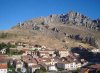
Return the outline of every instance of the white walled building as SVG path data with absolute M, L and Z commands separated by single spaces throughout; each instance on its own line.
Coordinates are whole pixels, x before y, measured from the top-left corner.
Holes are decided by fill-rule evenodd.
M 61 50 L 59 51 L 60 57 L 65 57 L 69 55 L 69 51 L 65 50 Z
M 35 65 L 31 67 L 31 71 L 32 73 L 35 72 L 36 69 L 40 69 L 40 66 L 39 65 Z
M 92 49 L 91 51 L 94 53 L 96 53 L 100 52 L 100 49 Z
M 61 58 L 61 60 L 57 63 L 57 67 L 60 68 L 71 70 L 75 70 L 81 67 L 82 67 L 82 65 L 79 59 L 78 60 L 78 56 L 73 55 L 75 54 L 71 54 L 66 57 Z
M 6 52 L 6 48 L 5 48 L 1 50 L 0 49 L 1 54 L 5 54 Z
M 19 67 L 21 69 L 23 66 L 24 65 L 22 61 L 20 60 L 16 60 L 16 71 Z
M 81 67 L 82 66 L 81 63 L 77 63 L 73 62 L 71 63 L 63 62 L 61 63 L 57 63 L 57 67 L 60 68 L 66 69 L 69 70 L 75 70 Z
M 49 65 L 48 67 L 48 71 L 57 71 L 57 69 L 55 65 Z
M 7 63 L 0 63 L 0 73 L 7 73 Z

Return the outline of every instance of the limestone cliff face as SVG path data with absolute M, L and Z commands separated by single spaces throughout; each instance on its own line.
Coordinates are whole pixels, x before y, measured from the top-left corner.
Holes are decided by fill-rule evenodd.
M 88 17 L 80 13 L 72 11 L 71 11 L 66 14 L 59 14 L 61 15 L 53 14 L 51 15 L 46 17 L 42 17 L 30 20 L 23 23 L 19 23 L 20 28 L 27 29 L 40 30 L 44 29 L 43 25 L 44 25 L 47 26 L 45 25 L 51 26 L 51 24 L 54 25 L 61 23 L 67 25 L 68 25 L 83 26 L 89 29 L 98 30 L 100 29 L 98 26 L 98 25 L 97 21 L 94 21 Z
M 95 20 L 92 21 L 96 24 L 96 27 L 97 25 L 96 30 L 99 30 L 100 32 L 100 19 L 99 18 Z
M 77 25 L 84 26 L 90 29 L 96 29 L 96 23 L 93 22 L 92 19 L 91 19 L 88 17 L 80 13 L 71 11 L 72 12 L 68 12 L 70 13 L 64 15 L 60 15 L 60 17 L 63 23 L 66 24 L 70 24 Z

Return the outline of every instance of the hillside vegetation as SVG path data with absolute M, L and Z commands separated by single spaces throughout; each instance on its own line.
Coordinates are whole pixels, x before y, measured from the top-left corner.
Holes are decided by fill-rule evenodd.
M 88 48 L 95 47 L 95 46 L 88 43 L 81 42 L 81 41 L 70 38 L 68 37 L 71 35 L 81 35 L 79 36 L 84 38 L 87 37 L 95 38 L 95 40 L 96 46 L 97 44 L 99 49 L 100 45 L 99 47 L 100 41 L 100 35 L 99 26 L 99 22 L 96 22 L 100 20 L 95 20 L 95 21 L 84 15 L 80 13 L 74 12 L 72 11 L 67 14 L 63 14 L 59 15 L 54 14 L 47 17 L 43 17 L 37 18 L 23 22 L 24 23 L 19 23 L 15 26 L 10 29 L 11 30 L 4 31 L 0 31 L 0 42 L 16 41 L 14 42 L 21 41 L 28 42 L 30 43 L 43 45 L 47 46 L 51 48 L 58 48 L 67 47 L 65 46 L 70 47 L 82 45 L 84 47 Z M 97 48 L 97 45 L 96 47 Z

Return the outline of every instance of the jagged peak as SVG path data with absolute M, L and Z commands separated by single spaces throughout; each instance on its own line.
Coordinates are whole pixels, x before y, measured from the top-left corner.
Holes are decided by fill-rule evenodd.
M 60 15 L 56 14 L 51 14 L 50 16 L 44 17 L 35 18 L 31 20 L 26 21 L 28 22 L 19 23 L 18 26 L 22 27 L 26 26 L 24 27 L 27 28 L 33 27 L 37 24 L 45 24 L 43 25 L 47 24 L 45 25 L 49 24 L 54 24 L 58 23 L 56 24 L 60 23 L 67 24 L 79 25 L 82 26 L 80 25 L 87 27 L 87 28 L 91 28 L 96 29 L 96 24 L 95 26 L 96 22 L 95 24 L 93 20 L 92 22 L 92 18 L 91 20 L 88 16 L 85 16 L 85 15 L 75 11 L 70 11 L 66 14 L 58 14 Z M 49 25 L 51 26 L 53 25 Z

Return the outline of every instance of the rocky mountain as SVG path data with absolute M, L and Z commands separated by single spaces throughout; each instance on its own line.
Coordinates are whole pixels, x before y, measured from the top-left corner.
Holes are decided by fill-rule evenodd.
M 72 25 L 79 26 L 83 26 L 89 29 L 98 30 L 100 30 L 99 24 L 97 23 L 100 23 L 95 20 L 93 20 L 86 16 L 80 13 L 72 11 L 71 11 L 66 14 L 56 15 L 58 14 L 53 14 L 47 17 L 42 17 L 35 19 L 30 20 L 23 23 L 19 23 L 19 27 L 21 28 L 28 29 L 29 28 L 30 29 L 37 30 L 41 30 L 45 27 L 42 27 L 42 25 L 49 26 L 50 25 L 50 26 L 52 25 L 49 24 L 54 24 L 52 26 L 55 26 L 55 24 L 55 23 L 61 23 L 65 25 Z
M 100 30 L 100 19 L 99 18 L 95 20 L 92 21 L 97 25 L 97 30 Z
M 55 14 L 49 15 L 51 16 L 43 17 L 35 18 L 21 23 L 21 22 L 19 23 L 11 29 L 6 31 L 1 32 L 0 30 L 0 38 L 1 36 L 0 42 L 3 41 L 22 41 L 36 44 L 45 45 L 49 47 L 57 48 L 61 48 L 66 46 L 66 44 L 68 48 L 69 47 L 77 46 L 81 45 L 85 47 L 93 46 L 94 47 L 93 45 L 89 45 L 92 43 L 93 44 L 97 43 L 95 44 L 99 45 L 100 43 L 100 22 L 99 18 L 98 20 L 93 20 L 90 18 L 80 13 L 72 11 L 71 11 L 66 14 L 58 14 L 60 15 Z M 87 41 L 90 44 L 83 43 L 85 40 L 86 37 Z M 81 40 L 76 41 L 75 38 L 79 39 Z M 70 35 L 72 37 L 70 38 L 69 38 Z M 71 39 L 71 38 L 73 38 L 75 39 Z

